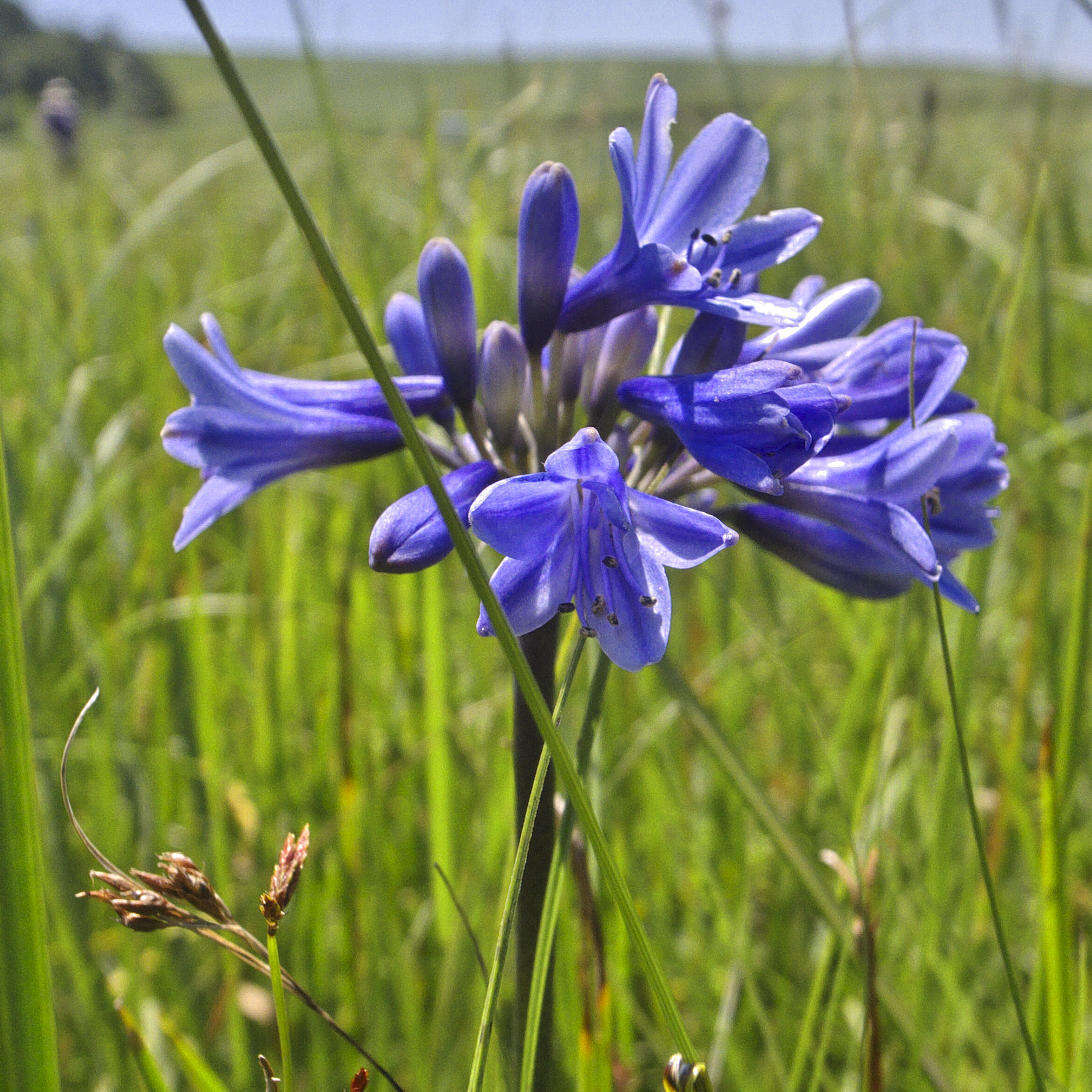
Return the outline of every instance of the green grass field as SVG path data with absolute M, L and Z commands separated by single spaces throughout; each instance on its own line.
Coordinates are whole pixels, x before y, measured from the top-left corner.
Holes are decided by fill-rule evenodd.
M 75 901 L 92 864 L 63 815 L 57 772 L 66 730 L 95 686 L 103 695 L 74 746 L 69 775 L 74 806 L 88 832 L 119 865 L 152 868 L 156 852 L 178 849 L 196 859 L 249 928 L 284 834 L 311 822 L 311 857 L 279 938 L 285 966 L 410 1089 L 464 1086 L 485 991 L 469 938 L 431 863 L 443 865 L 483 951 L 491 953 L 513 849 L 508 670 L 497 644 L 474 635 L 477 605 L 454 558 L 424 576 L 380 577 L 367 568 L 367 534 L 378 511 L 418 480 L 406 457 L 292 478 L 265 491 L 175 556 L 169 543 L 198 477 L 163 454 L 157 431 L 186 397 L 159 344 L 166 326 L 214 310 L 244 366 L 325 377 L 360 375 L 362 363 L 229 99 L 203 56 L 167 60 L 183 108 L 177 121 L 153 128 L 118 116 L 87 116 L 78 169 L 60 173 L 31 122 L 0 141 L 0 406 L 21 602 L 63 1088 L 137 1088 L 139 1052 L 116 1006 L 124 1007 L 169 1088 L 258 1088 L 257 1053 L 279 1058 L 268 984 L 191 935 L 128 933 L 101 904 Z M 820 238 L 763 284 L 782 292 L 807 273 L 876 279 L 886 291 L 880 321 L 909 313 L 954 332 L 971 348 L 963 385 L 995 416 L 1012 473 L 994 547 L 958 568 L 985 607 L 977 619 L 946 610 L 990 860 L 1036 1044 L 1061 1087 L 1090 1087 L 1087 933 L 1092 922 L 1092 849 L 1086 670 L 1092 379 L 1091 90 L 1002 76 L 952 72 L 622 61 L 434 65 L 336 60 L 325 65 L 335 126 L 327 125 L 302 62 L 247 58 L 242 66 L 375 327 L 391 292 L 412 287 L 418 252 L 430 235 L 449 234 L 469 256 L 482 320 L 514 317 L 516 211 L 525 176 L 541 159 L 562 159 L 574 173 L 584 215 L 578 260 L 592 261 L 615 241 L 619 205 L 605 141 L 614 125 L 638 126 L 646 80 L 661 66 L 680 92 L 676 147 L 726 108 L 751 117 L 770 137 L 771 169 L 754 209 L 804 204 L 826 218 Z M 868 978 L 740 788 L 739 761 L 783 822 L 793 849 L 847 917 L 849 895 L 819 851 L 877 865 L 870 897 L 877 971 L 888 999 L 878 1025 L 888 1088 L 994 1089 L 1031 1086 L 978 871 L 960 779 L 931 597 L 920 587 L 894 603 L 861 603 L 820 587 L 743 542 L 697 571 L 674 576 L 675 623 L 667 656 L 712 719 L 660 670 L 611 674 L 589 788 L 688 1028 L 720 1089 L 858 1087 Z M 606 991 L 597 999 L 591 924 L 568 885 L 554 972 L 560 1088 L 657 1088 L 671 1044 L 613 906 L 599 891 Z M 290 997 L 298 1086 L 345 1089 L 360 1060 Z M 508 1087 L 505 1051 L 493 1048 L 485 1087 Z M 574 739 L 588 674 L 584 664 L 564 728 Z M 507 989 L 498 1014 L 501 1047 L 512 1037 Z

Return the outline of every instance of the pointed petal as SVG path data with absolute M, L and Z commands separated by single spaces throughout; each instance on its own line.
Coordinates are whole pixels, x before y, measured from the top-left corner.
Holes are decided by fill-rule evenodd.
M 909 511 L 895 504 L 871 497 L 861 497 L 824 487 L 798 485 L 786 481 L 782 503 L 794 510 L 826 521 L 840 527 L 883 553 L 904 556 L 920 570 L 918 574 L 935 581 L 939 576 L 940 568 L 933 545 L 923 528 Z
M 573 507 L 576 502 L 574 483 L 542 473 L 501 480 L 484 490 L 469 510 L 470 527 L 478 537 L 503 555 L 519 559 L 541 558 L 544 542 L 554 539 L 563 527 L 571 537 L 573 530 Z
M 659 242 L 681 253 L 685 250 L 694 229 L 718 236 L 732 225 L 751 201 L 764 176 L 768 160 L 767 138 L 750 123 L 732 114 L 725 114 L 716 118 L 703 128 L 681 155 L 665 183 L 654 211 L 640 231 L 642 240 Z
M 608 480 L 618 473 L 618 457 L 602 439 L 594 428 L 583 428 L 569 441 L 546 458 L 544 466 L 547 472 L 564 478 L 575 479 L 593 478 L 600 480 Z
M 634 525 L 643 548 L 660 563 L 675 568 L 690 568 L 702 562 L 736 541 L 738 536 L 714 516 L 632 489 L 627 489 L 627 496 Z
M 915 571 L 905 559 L 878 550 L 840 528 L 806 515 L 770 505 L 747 505 L 730 509 L 724 514 L 744 535 L 814 579 L 850 594 L 867 598 L 889 598 L 903 593 L 913 585 Z
M 938 587 L 942 595 L 954 604 L 975 615 L 980 612 L 980 607 L 977 601 L 966 586 L 955 577 L 946 566 L 938 582 Z
M 525 560 L 504 558 L 489 581 L 516 635 L 522 635 L 537 629 L 557 614 L 560 607 L 573 599 L 574 554 L 572 537 L 564 532 L 553 540 L 540 543 L 540 556 Z M 493 628 L 482 608 L 476 630 L 483 636 L 493 635 Z
M 640 245 L 636 227 L 637 205 L 637 178 L 632 136 L 627 129 L 619 127 L 610 134 L 608 145 L 610 156 L 619 186 L 622 205 L 622 215 L 619 239 L 609 259 L 617 263 L 628 261 L 637 251 Z
M 636 206 L 635 213 L 639 231 L 644 226 L 660 195 L 670 167 L 672 152 L 671 128 L 675 122 L 677 107 L 677 94 L 662 74 L 657 74 L 651 79 L 646 96 L 644 117 L 636 166 Z
M 743 220 L 731 227 L 731 238 L 718 255 L 718 265 L 725 271 L 739 269 L 741 273 L 759 272 L 794 256 L 816 236 L 822 224 L 822 219 L 805 208 L 789 208 Z

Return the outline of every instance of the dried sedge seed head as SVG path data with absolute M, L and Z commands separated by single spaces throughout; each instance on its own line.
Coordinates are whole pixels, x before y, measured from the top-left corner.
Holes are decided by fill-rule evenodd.
M 170 927 L 200 925 L 201 921 L 177 907 L 158 892 L 140 888 L 128 880 L 129 886 L 123 889 L 107 890 L 102 888 L 78 893 L 76 897 L 96 899 L 109 905 L 117 915 L 121 924 L 135 931 L 148 932 Z M 127 878 L 116 875 L 91 873 L 94 877 L 116 888 L 115 880 Z
M 220 923 L 229 922 L 233 917 L 208 878 L 188 856 L 177 852 L 166 852 L 158 855 L 157 864 L 163 875 L 131 869 L 132 875 L 148 887 L 169 897 L 182 900 Z
M 289 903 L 300 877 L 309 847 L 309 824 L 305 824 L 298 837 L 290 833 L 286 838 L 270 880 L 268 891 L 262 894 L 259 901 L 262 914 L 271 930 L 275 930 Z

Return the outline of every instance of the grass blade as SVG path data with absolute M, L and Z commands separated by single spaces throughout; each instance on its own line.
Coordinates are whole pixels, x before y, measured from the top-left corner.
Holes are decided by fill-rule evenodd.
M 48 929 L 44 893 L 44 872 L 25 671 L 23 639 L 3 448 L 3 436 L 0 430 L 0 857 L 4 871 L 4 893 L 0 903 L 0 1053 L 4 1059 L 3 1076 L 9 1087 L 47 1091 L 59 1088 L 57 1044 L 47 946 Z
M 602 870 L 604 882 L 620 912 L 655 1001 L 675 1045 L 689 1059 L 696 1053 L 675 1003 L 665 974 L 654 954 L 627 885 L 609 849 L 608 843 L 579 777 L 574 758 L 557 729 L 517 639 L 489 583 L 488 577 L 474 546 L 440 480 L 440 473 L 378 348 L 377 343 L 328 244 L 287 167 L 279 149 L 240 76 L 232 58 L 200 0 L 184 0 L 206 42 L 220 74 L 241 113 L 300 230 L 306 240 L 316 264 L 381 389 L 408 450 L 431 493 L 454 544 L 455 551 L 493 627 L 502 650 L 553 759 L 558 778 L 572 802 L 587 839 Z

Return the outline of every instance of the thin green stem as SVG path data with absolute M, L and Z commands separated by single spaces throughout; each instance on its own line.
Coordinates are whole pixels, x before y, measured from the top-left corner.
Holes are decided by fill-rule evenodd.
M 528 1092 L 533 1086 L 535 1069 L 533 1060 L 536 1054 L 553 946 L 564 887 L 564 869 L 575 823 L 573 809 L 566 803 L 555 842 L 539 926 L 535 958 L 528 998 L 521 1061 L 520 1092 Z M 594 671 L 577 746 L 577 765 L 581 778 L 585 777 L 589 765 L 595 729 L 601 714 L 604 693 L 611 663 L 600 650 Z
M 986 851 L 985 842 L 977 809 L 955 679 L 955 675 L 943 617 L 942 599 L 938 583 L 933 583 L 932 588 L 936 622 L 940 641 L 966 805 L 971 823 L 981 873 L 987 894 L 995 936 L 1002 957 L 1010 995 L 1015 1009 L 1021 1035 L 1037 1090 L 1045 1089 L 1035 1047 L 1031 1036 L 1004 931 Z M 917 427 L 915 396 L 915 366 L 917 325 L 915 321 L 909 360 L 909 417 L 912 429 Z M 931 536 L 928 504 L 923 496 L 921 503 L 922 520 L 926 533 Z M 1041 173 L 1036 198 L 1037 208 L 1045 183 L 1045 173 Z M 1001 391 L 1000 385 L 995 396 L 995 408 L 1000 405 Z
M 269 929 L 267 936 L 267 947 L 270 978 L 274 1003 L 281 1056 L 281 1077 L 282 1092 L 291 1092 L 294 1082 L 290 1038 L 276 929 Z
M 936 622 L 940 640 L 966 804 L 972 828 L 980 869 L 987 895 L 995 935 L 1004 966 L 1009 991 L 1016 1014 L 1023 1043 L 1037 1089 L 1041 1092 L 1046 1087 L 1026 1017 L 1000 914 L 997 898 L 989 866 L 984 838 L 974 796 L 974 791 L 950 651 L 944 623 L 941 596 L 938 585 L 933 584 L 933 594 Z
M 571 802 L 601 870 L 605 886 L 617 906 L 662 1019 L 676 1048 L 692 1059 L 695 1052 L 673 997 L 665 974 L 653 952 L 628 887 L 609 849 L 608 842 L 581 781 L 572 755 L 553 723 L 550 713 L 469 536 L 441 482 L 439 471 L 397 387 L 331 250 L 283 159 L 281 152 L 242 81 L 232 57 L 212 23 L 201 0 L 184 0 L 230 93 L 312 253 L 315 262 L 380 387 L 409 452 L 432 495 L 473 588 L 477 594 L 550 753 L 558 777 Z
M 544 745 L 541 750 L 520 832 L 502 911 L 493 958 L 488 980 L 474 1056 L 467 1087 L 476 1092 L 482 1087 L 489 1042 L 499 993 L 499 988 L 536 815 L 550 762 L 550 752 Z M 553 721 L 558 722 L 568 696 L 586 639 L 581 633 L 574 646 L 555 705 Z M 535 1063 L 532 1055 L 532 1071 Z

